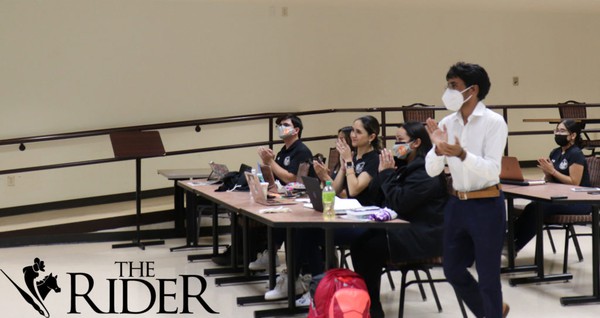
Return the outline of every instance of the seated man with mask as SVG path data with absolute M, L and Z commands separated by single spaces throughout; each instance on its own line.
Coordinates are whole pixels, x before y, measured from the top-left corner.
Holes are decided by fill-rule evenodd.
M 300 139 L 303 128 L 302 120 L 297 116 L 293 114 L 286 114 L 276 119 L 279 136 L 284 142 L 284 147 L 275 155 L 272 149 L 264 146 L 259 147 L 257 152 L 261 160 L 264 165 L 269 165 L 276 179 L 280 181 L 283 185 L 296 181 L 296 177 L 300 164 L 304 162 L 310 162 L 312 158 L 312 152 Z M 258 252 L 257 260 L 249 264 L 250 270 L 266 270 L 268 262 L 268 253 L 266 251 Z M 220 265 L 225 265 L 229 263 L 230 257 L 230 248 L 224 253 L 212 259 L 214 262 Z M 262 247 L 257 247 L 259 251 L 265 250 L 266 244 L 266 236 L 262 237 L 262 230 L 261 234 L 256 237 L 254 241 L 263 242 L 257 244 Z M 276 246 L 280 246 L 284 242 L 285 233 L 279 233 L 274 231 Z M 312 166 L 308 174 L 314 175 Z M 276 263 L 278 267 L 281 261 L 277 258 Z M 258 233 L 254 230 L 253 233 Z
M 263 146 L 258 148 L 258 154 L 264 165 L 269 165 L 276 179 L 280 181 L 283 185 L 296 181 L 300 164 L 306 162 L 312 161 L 312 153 L 308 147 L 301 141 L 301 137 L 303 126 L 301 119 L 297 116 L 293 114 L 287 114 L 280 117 L 276 120 L 279 136 L 284 141 L 284 147 L 275 155 L 272 149 Z M 257 259 L 249 264 L 249 269 L 254 270 L 266 270 L 268 266 L 268 251 L 265 249 L 262 253 L 258 253 Z M 274 242 L 277 249 L 281 246 L 285 239 L 285 231 L 280 231 L 274 230 Z M 275 299 L 285 297 L 288 295 L 274 295 Z M 276 266 L 280 265 L 279 256 L 276 259 Z M 311 166 L 309 175 L 315 176 Z
M 269 165 L 275 177 L 283 184 L 285 184 L 296 181 L 299 165 L 304 162 L 310 162 L 312 157 L 311 150 L 300 140 L 303 128 L 302 121 L 295 115 L 291 114 L 287 114 L 276 119 L 279 136 L 284 141 L 284 147 L 275 155 L 272 149 L 262 146 L 258 148 L 258 153 L 264 165 Z

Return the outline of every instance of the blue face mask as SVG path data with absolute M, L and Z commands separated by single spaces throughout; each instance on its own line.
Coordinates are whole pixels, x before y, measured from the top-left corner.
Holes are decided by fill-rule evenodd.
M 396 143 L 393 147 L 393 152 L 395 157 L 399 159 L 406 159 L 413 149 L 409 146 L 414 142 L 412 141 L 405 143 Z

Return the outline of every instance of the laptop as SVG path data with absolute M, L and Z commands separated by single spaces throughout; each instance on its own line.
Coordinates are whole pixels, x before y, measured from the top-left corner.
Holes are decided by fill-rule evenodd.
M 313 209 L 319 212 L 323 212 L 322 194 L 321 183 L 319 179 L 312 177 L 302 176 L 302 178 L 305 188 Z M 351 210 L 363 208 L 367 208 L 369 209 L 372 207 L 364 207 L 355 199 L 345 199 L 336 197 L 334 205 L 334 208 L 336 215 L 342 215 L 346 214 L 347 210 Z
M 319 179 L 311 177 L 306 176 L 302 176 L 302 181 L 305 186 L 306 192 L 308 196 L 314 210 L 321 212 L 323 212 L 322 194 L 321 183 Z
M 252 171 L 252 167 L 249 165 L 242 163 L 239 168 L 239 173 L 250 172 Z
M 517 157 L 506 156 L 502 157 L 501 165 L 500 182 L 504 184 L 521 185 L 521 186 L 538 185 L 545 184 L 545 180 L 528 180 L 524 179 L 523 174 L 518 161 Z
M 222 179 L 229 171 L 228 167 L 224 164 L 219 164 L 212 161 L 210 161 L 209 164 L 211 171 L 207 179 L 209 181 L 216 181 L 218 182 L 222 180 Z
M 249 188 L 250 192 L 251 192 L 255 202 L 264 205 L 269 206 L 288 205 L 292 205 L 297 203 L 293 200 L 274 199 L 266 198 L 261 185 L 260 186 L 260 181 L 256 175 L 249 172 L 244 172 Z

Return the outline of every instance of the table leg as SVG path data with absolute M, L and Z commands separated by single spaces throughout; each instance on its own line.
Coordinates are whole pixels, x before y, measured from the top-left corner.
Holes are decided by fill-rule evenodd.
M 236 243 L 238 233 L 236 228 L 237 224 L 237 212 L 233 211 L 231 213 L 231 256 L 230 267 L 204 269 L 204 275 L 206 276 L 222 274 L 243 273 L 243 268 L 240 268 L 237 263 L 237 249 L 239 248 Z M 189 259 L 191 255 L 187 257 Z
M 325 234 L 325 255 L 326 259 L 325 263 L 326 269 L 327 270 L 338 267 L 334 262 L 335 258 L 334 232 L 334 228 L 327 228 L 324 230 Z M 343 255 L 340 257 L 344 257 Z
M 213 203 L 212 220 L 212 233 L 213 255 L 218 255 L 219 242 L 218 223 L 218 205 L 217 203 Z
M 516 253 L 514 243 L 514 232 L 515 230 L 514 223 L 516 219 L 515 213 L 514 202 L 514 198 L 507 196 L 507 234 L 508 256 L 508 266 L 501 269 L 501 273 L 507 273 L 527 271 L 536 271 L 538 266 L 534 265 L 527 265 L 515 266 L 515 261 Z
M 512 286 L 523 284 L 556 281 L 566 281 L 572 279 L 572 274 L 567 273 L 561 274 L 545 275 L 544 270 L 544 260 L 543 237 L 543 229 L 544 217 L 542 205 L 538 204 L 535 212 L 536 214 L 536 249 L 535 260 L 537 268 L 537 276 L 516 278 L 510 279 L 508 283 Z
M 261 317 L 284 316 L 294 315 L 307 312 L 309 308 L 297 308 L 295 305 L 296 296 L 295 291 L 295 284 L 297 277 L 295 274 L 295 259 L 294 255 L 295 251 L 294 244 L 294 238 L 295 228 L 286 228 L 286 258 L 288 277 L 288 300 L 287 298 L 288 308 L 283 308 L 262 310 L 258 310 L 253 313 L 255 318 Z
M 215 217 L 218 213 L 216 204 L 214 205 L 212 230 L 213 232 L 213 243 L 210 245 L 202 245 L 198 244 L 198 240 L 200 229 L 199 225 L 201 218 L 200 214 L 197 209 L 199 202 L 197 195 L 189 190 L 184 192 L 182 188 L 178 187 L 176 182 L 175 187 L 175 213 L 176 217 L 175 224 L 176 230 L 178 227 L 185 228 L 186 241 L 186 245 L 170 248 L 171 252 L 176 251 L 200 248 L 213 247 L 213 254 L 188 255 L 188 261 L 207 259 L 218 254 L 218 219 Z M 186 226 L 183 225 L 183 220 L 184 216 L 186 221 Z M 186 204 L 185 209 L 183 203 L 185 194 L 185 198 Z
M 275 287 L 276 279 L 276 262 L 275 260 L 277 256 L 277 248 L 275 245 L 273 238 L 273 227 L 267 227 L 267 238 L 269 257 L 269 276 L 268 280 L 269 282 L 269 291 Z
M 561 305 L 565 306 L 590 303 L 600 303 L 600 259 L 599 250 L 600 246 L 599 211 L 599 206 L 593 206 L 592 217 L 592 254 L 593 262 L 592 260 L 593 286 L 593 294 L 589 296 L 581 296 L 563 297 L 560 299 Z
M 267 248 L 269 255 L 269 272 L 268 276 L 260 275 L 262 276 L 252 276 L 254 277 L 262 279 L 268 278 L 269 284 L 269 291 L 275 287 L 276 274 L 275 265 L 275 259 L 277 251 L 277 247 L 274 245 L 273 236 L 273 227 L 267 227 Z M 237 304 L 240 305 L 261 303 L 272 302 L 265 300 L 264 295 L 247 296 L 243 297 L 237 297 Z
M 181 250 L 191 249 L 205 247 L 210 247 L 204 245 L 202 246 L 198 245 L 198 236 L 199 228 L 198 223 L 200 219 L 197 209 L 198 202 L 198 198 L 196 194 L 190 191 L 185 191 L 185 198 L 186 206 L 184 210 L 185 217 L 186 223 L 185 229 L 186 235 L 186 245 L 170 248 L 170 252 Z M 206 259 L 212 257 L 212 255 L 194 255 L 194 260 L 201 259 Z M 181 209 L 183 209 L 183 205 L 181 202 Z M 187 260 L 190 260 L 189 256 Z
M 248 267 L 249 261 L 249 219 L 241 214 L 243 254 L 243 268 L 236 267 L 232 267 L 230 273 L 244 273 L 240 276 L 215 278 L 215 285 L 220 286 L 224 284 L 241 283 L 248 282 L 261 281 L 267 279 L 268 275 L 252 275 L 252 274 Z M 242 305 L 247 303 L 260 302 L 264 302 L 264 294 L 259 297 L 253 296 L 248 297 L 246 300 L 238 298 L 238 305 Z M 232 243 L 232 252 L 234 252 L 233 245 L 236 243 Z M 237 265 L 237 257 L 234 258 Z
M 174 180 L 174 199 L 175 225 L 175 229 L 178 234 L 185 234 L 187 235 L 184 223 L 184 219 L 186 215 L 186 212 L 184 208 L 184 192 L 183 188 L 179 187 L 177 184 L 178 180 Z

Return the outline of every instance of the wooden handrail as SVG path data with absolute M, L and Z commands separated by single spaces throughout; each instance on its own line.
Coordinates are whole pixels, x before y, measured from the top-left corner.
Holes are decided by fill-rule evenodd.
M 276 118 L 286 112 L 279 112 L 277 113 L 261 113 L 239 116 L 231 116 L 202 119 L 164 123 L 121 127 L 83 131 L 53 134 L 26 137 L 22 137 L 0 140 L 0 146 L 15 144 L 23 144 L 56 140 L 78 138 L 107 135 L 113 132 L 126 131 L 131 131 L 154 130 L 187 127 L 194 126 L 218 124 L 261 119 Z M 307 111 L 295 112 L 298 116 L 340 112 L 392 112 L 401 111 L 404 106 L 398 107 L 378 107 L 356 108 L 335 108 Z M 491 109 L 516 109 L 539 108 L 555 108 L 561 104 L 518 104 L 514 105 L 488 105 L 487 107 Z M 437 111 L 445 110 L 444 107 L 436 106 L 430 108 Z M 583 104 L 587 107 L 600 107 L 600 104 Z
M 230 149 L 253 147 L 267 144 L 272 147 L 283 142 L 278 140 L 273 140 L 273 120 L 287 112 L 275 112 L 271 113 L 261 113 L 237 116 L 229 116 L 173 122 L 102 129 L 16 138 L 0 140 L 0 146 L 20 144 L 20 149 L 24 150 L 24 144 L 31 143 L 106 135 L 114 132 L 125 131 L 138 131 L 168 129 L 195 126 L 197 132 L 201 131 L 201 125 L 210 125 L 255 120 L 268 119 L 270 124 L 268 140 L 241 144 L 234 144 L 211 147 L 189 149 L 167 152 L 164 156 L 170 156 Z M 367 113 L 376 112 L 380 113 L 382 127 L 390 126 L 386 121 L 388 112 L 401 112 L 406 106 L 398 107 L 376 107 L 354 108 L 327 108 L 316 110 L 294 112 L 297 116 L 315 115 L 331 113 Z M 4 170 L 0 170 L 1 175 L 62 168 L 106 163 L 125 160 L 114 158 L 100 159 L 72 162 Z M 505 119 L 508 123 L 508 111 L 512 109 L 528 109 L 557 108 L 562 105 L 574 105 L 569 103 L 560 103 L 558 104 L 527 104 L 505 105 L 487 105 L 491 109 L 501 109 Z M 552 130 L 509 131 L 509 136 L 531 135 L 538 134 L 551 134 Z M 337 137 L 333 135 L 323 135 L 313 137 L 303 138 L 304 141 L 311 141 L 331 139 Z M 580 104 L 590 108 L 600 107 L 600 104 Z M 444 107 L 436 106 L 429 108 L 438 111 L 444 111 Z M 383 140 L 392 139 L 387 138 L 385 128 L 381 133 Z
M 133 131 L 154 130 L 176 128 L 192 126 L 227 123 L 251 120 L 264 119 L 280 115 L 280 113 L 263 113 L 261 114 L 257 114 L 241 116 L 233 116 L 194 120 L 155 124 L 121 127 L 106 129 L 101 129 L 75 132 L 25 137 L 0 140 L 0 145 L 20 144 L 67 139 L 107 135 L 113 132 L 126 131 Z

